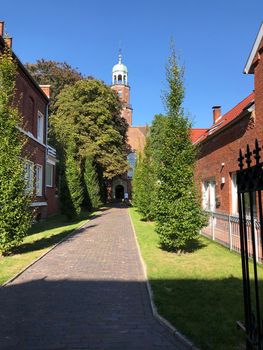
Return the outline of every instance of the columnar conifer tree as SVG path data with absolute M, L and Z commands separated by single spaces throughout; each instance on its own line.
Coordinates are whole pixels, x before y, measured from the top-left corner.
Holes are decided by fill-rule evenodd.
M 22 119 L 17 110 L 13 105 L 13 100 L 15 93 L 16 64 L 14 62 L 10 51 L 7 49 L 0 55 L 0 248 L 1 252 L 6 253 L 21 242 L 31 224 L 32 219 L 30 210 L 31 194 L 26 189 L 26 182 L 24 172 L 24 164 L 22 158 L 22 151 L 25 141 L 17 127 L 22 125 Z
M 133 181 L 133 199 L 134 204 L 142 214 L 143 219 L 148 220 L 153 220 L 155 216 L 156 191 L 157 181 L 155 165 L 152 152 L 151 138 L 148 136 L 146 139 L 146 144 L 144 150 L 144 152 L 139 154 L 137 158 L 136 163 Z
M 65 155 L 65 163 L 63 167 L 63 172 L 61 178 L 60 198 L 62 203 L 62 211 L 69 219 L 73 219 L 80 214 L 83 201 L 83 188 L 81 178 L 82 178 L 81 171 L 81 162 L 77 154 L 75 142 L 70 141 L 64 151 Z
M 167 67 L 167 74 L 168 90 L 165 96 L 165 101 L 168 115 L 163 125 L 162 131 L 159 135 L 158 146 L 155 153 L 157 168 L 157 174 L 159 185 L 158 190 L 156 212 L 156 228 L 157 232 L 160 236 L 160 241 L 162 245 L 169 249 L 180 250 L 184 249 L 186 242 L 196 237 L 205 220 L 195 188 L 194 177 L 194 168 L 196 157 L 196 148 L 192 143 L 190 137 L 190 132 L 191 124 L 189 118 L 184 113 L 182 105 L 184 97 L 183 74 L 183 69 L 178 66 L 174 50 L 173 49 Z
M 205 222 L 204 217 L 196 191 L 194 181 L 194 168 L 196 157 L 196 149 L 190 139 L 190 131 L 191 125 L 190 121 L 184 113 L 182 106 L 184 97 L 183 74 L 183 69 L 178 66 L 174 50 L 173 49 L 167 67 L 167 74 L 168 90 L 164 97 L 167 111 L 167 115 L 156 115 L 153 122 L 146 144 L 144 152 L 139 158 L 137 164 L 134 179 L 134 193 L 135 203 L 142 215 L 144 219 L 154 219 L 156 222 L 156 230 L 159 235 L 161 245 L 166 248 L 179 251 L 185 248 L 187 241 L 197 237 L 199 230 Z

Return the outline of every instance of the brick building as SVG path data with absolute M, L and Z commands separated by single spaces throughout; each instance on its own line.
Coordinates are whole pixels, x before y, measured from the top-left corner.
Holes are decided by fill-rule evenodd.
M 237 161 L 239 149 L 245 150 L 246 144 L 250 144 L 253 147 L 256 137 L 263 146 L 263 25 L 262 23 L 244 70 L 244 74 L 254 74 L 254 90 L 250 94 L 224 115 L 221 115 L 221 110 L 220 106 L 213 106 L 213 124 L 210 128 L 201 130 L 192 129 L 192 136 L 193 142 L 197 144 L 199 148 L 199 155 L 196 170 L 196 178 L 200 186 L 200 190 L 202 193 L 203 207 L 208 210 L 229 214 L 236 215 L 238 210 L 237 203 L 237 190 L 236 181 Z
M 126 66 L 122 63 L 122 56 L 119 52 L 118 63 L 112 68 L 112 83 L 111 87 L 118 95 L 122 103 L 122 117 L 126 120 L 129 125 L 128 132 L 128 156 L 127 156 L 130 169 L 129 171 L 121 176 L 115 177 L 112 181 L 110 185 L 109 195 L 109 199 L 114 200 L 121 200 L 126 197 L 131 198 L 132 190 L 132 182 L 133 172 L 135 164 L 136 158 L 136 152 L 140 151 L 144 148 L 145 142 L 145 138 L 147 130 L 147 126 L 132 126 L 132 107 L 130 103 L 130 87 L 128 84 L 128 70 Z
M 23 128 L 19 129 L 26 136 L 27 140 L 24 151 L 25 159 L 25 173 L 28 190 L 33 191 L 34 197 L 30 206 L 35 209 L 38 218 L 43 218 L 47 216 L 58 212 L 58 201 L 55 194 L 55 175 L 56 151 L 47 144 L 48 122 L 49 86 L 47 85 L 40 87 L 34 80 L 15 54 L 13 52 L 13 56 L 17 64 L 16 88 L 15 103 L 19 111 L 23 118 Z M 4 22 L 0 22 L 0 51 L 1 53 L 6 45 L 11 48 L 12 44 L 12 38 L 4 38 Z

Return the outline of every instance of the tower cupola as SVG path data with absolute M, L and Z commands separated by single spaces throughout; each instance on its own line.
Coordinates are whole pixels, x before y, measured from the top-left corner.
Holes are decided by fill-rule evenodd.
M 128 70 L 126 66 L 122 63 L 122 55 L 120 50 L 118 57 L 118 64 L 114 65 L 114 66 L 112 70 L 112 85 L 128 85 Z

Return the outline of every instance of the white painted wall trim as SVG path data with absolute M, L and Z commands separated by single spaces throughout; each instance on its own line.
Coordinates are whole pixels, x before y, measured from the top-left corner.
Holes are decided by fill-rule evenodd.
M 47 202 L 32 202 L 30 205 L 30 207 L 36 207 L 43 206 L 47 206 Z
M 47 163 L 48 163 L 55 166 L 56 164 L 56 160 L 52 159 L 48 156 L 47 159 Z
M 263 22 L 261 25 L 255 41 L 254 43 L 251 51 L 244 69 L 244 73 L 247 74 L 249 74 L 252 63 L 254 58 L 256 54 L 262 38 L 263 36 Z
M 31 132 L 25 130 L 20 127 L 17 127 L 19 131 L 23 133 L 23 134 L 27 136 L 31 139 L 38 143 L 44 147 L 47 148 L 47 144 L 46 146 L 43 142 L 41 142 L 35 137 L 34 136 Z

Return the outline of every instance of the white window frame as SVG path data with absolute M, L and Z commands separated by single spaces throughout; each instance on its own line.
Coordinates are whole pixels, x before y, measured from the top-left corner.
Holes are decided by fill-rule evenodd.
M 202 195 L 203 199 L 202 201 L 204 210 L 212 211 L 214 212 L 216 208 L 216 186 L 215 178 L 207 178 L 209 179 L 205 179 L 202 183 Z
M 38 142 L 39 140 L 42 144 L 44 141 L 44 115 L 39 111 L 38 110 L 37 119 L 37 136 Z
M 232 215 L 238 215 L 238 204 L 237 187 L 237 177 L 236 173 L 231 173 L 231 209 Z
M 26 192 L 32 193 L 34 188 L 34 164 L 33 162 L 28 160 L 24 160 L 24 170 L 25 170 L 24 174 L 26 185 L 26 189 L 25 187 Z
M 53 187 L 54 171 L 54 165 L 48 162 L 47 161 L 46 168 L 46 187 L 52 188 Z M 47 173 L 47 171 L 50 166 L 51 172 L 51 176 L 50 174 L 51 179 L 51 183 L 49 185 L 47 182 L 48 178 Z
M 40 197 L 41 196 L 43 195 L 43 166 L 38 164 L 36 164 L 35 167 L 35 184 L 36 196 Z

